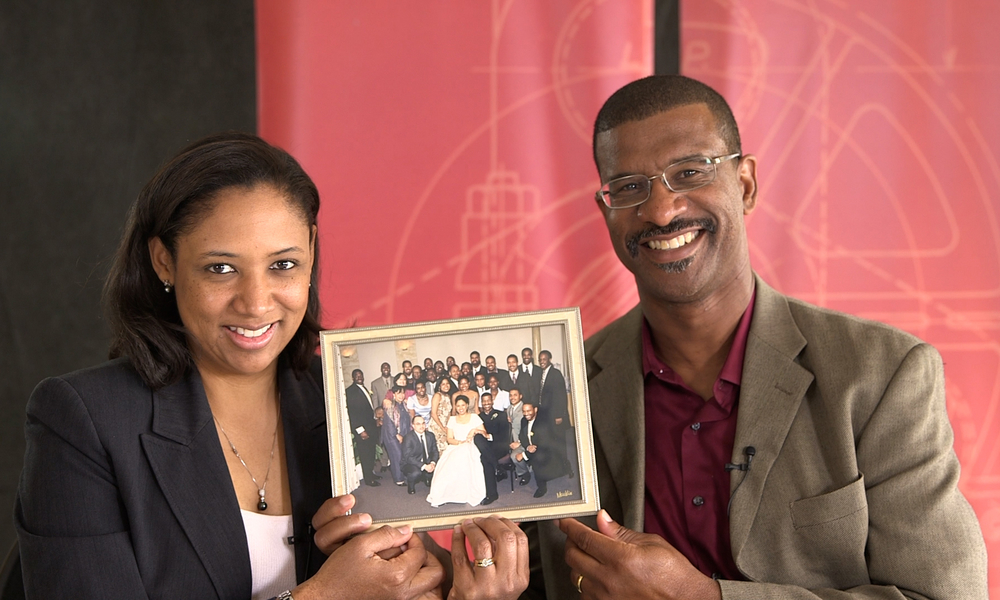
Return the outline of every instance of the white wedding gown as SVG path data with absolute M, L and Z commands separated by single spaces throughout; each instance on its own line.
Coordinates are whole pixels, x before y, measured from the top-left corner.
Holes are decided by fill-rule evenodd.
M 485 497 L 486 493 L 483 469 L 478 448 L 471 442 L 464 442 L 457 445 L 449 445 L 441 456 L 434 471 L 427 500 L 434 508 L 446 503 L 467 503 L 474 506 L 479 504 Z M 452 432 L 453 438 L 464 440 L 472 430 L 483 427 L 483 423 L 478 415 L 472 414 L 468 423 L 464 424 L 459 423 L 454 415 L 448 421 L 447 426 Z

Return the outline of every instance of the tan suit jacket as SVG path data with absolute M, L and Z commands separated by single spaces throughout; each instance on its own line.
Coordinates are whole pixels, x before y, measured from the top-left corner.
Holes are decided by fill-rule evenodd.
M 985 546 L 976 516 L 957 488 L 959 468 L 945 406 L 943 367 L 939 354 L 929 344 L 889 326 L 822 309 L 782 295 L 756 277 L 756 302 L 746 350 L 732 463 L 745 462 L 744 447 L 757 448 L 751 468 L 732 502 L 730 525 L 732 551 L 737 567 L 751 582 L 720 581 L 724 598 L 843 598 L 838 589 L 853 592 L 852 598 L 987 598 Z M 589 387 L 601 501 L 613 518 L 631 529 L 643 530 L 645 447 L 639 306 L 587 340 L 586 349 Z M 548 598 L 575 597 L 560 550 L 565 540 L 551 523 L 539 524 Z M 731 472 L 731 490 L 735 489 L 743 472 Z

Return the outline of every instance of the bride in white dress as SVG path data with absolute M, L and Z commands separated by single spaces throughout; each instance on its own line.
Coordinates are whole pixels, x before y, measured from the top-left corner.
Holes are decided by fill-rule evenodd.
M 455 415 L 451 416 L 447 423 L 447 447 L 437 463 L 427 499 L 433 508 L 451 502 L 479 505 L 486 495 L 484 474 L 479 451 L 473 442 L 474 436 L 478 433 L 487 434 L 480 416 L 469 412 L 469 401 L 464 394 L 457 393 L 454 400 Z

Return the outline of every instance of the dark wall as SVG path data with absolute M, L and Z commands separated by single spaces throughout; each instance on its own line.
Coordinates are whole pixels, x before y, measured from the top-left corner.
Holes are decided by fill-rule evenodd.
M 22 461 L 24 405 L 38 380 L 106 360 L 108 336 L 99 305 L 101 285 L 120 233 L 127 206 L 160 164 L 188 142 L 224 128 L 255 131 L 255 64 L 253 3 L 249 0 L 176 0 L 149 2 L 98 0 L 4 0 L 0 5 L 0 560 L 14 539 L 11 510 Z

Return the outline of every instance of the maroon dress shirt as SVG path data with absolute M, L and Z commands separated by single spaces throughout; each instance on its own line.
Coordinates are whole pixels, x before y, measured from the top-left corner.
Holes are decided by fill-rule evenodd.
M 645 484 L 645 531 L 662 536 L 704 574 L 723 579 L 744 580 L 732 557 L 727 513 L 730 493 L 730 475 L 724 466 L 731 461 L 736 429 L 738 402 L 744 355 L 753 311 L 754 294 L 737 327 L 731 349 L 713 389 L 714 396 L 706 401 L 685 384 L 679 376 L 655 355 L 648 323 L 643 319 L 642 335 L 645 408 L 646 475 Z

